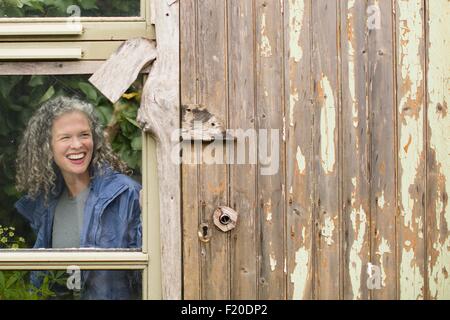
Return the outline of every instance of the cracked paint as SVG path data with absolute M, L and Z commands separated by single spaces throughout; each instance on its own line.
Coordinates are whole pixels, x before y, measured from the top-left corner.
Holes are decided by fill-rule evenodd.
M 381 276 L 381 283 L 382 287 L 386 287 L 386 274 L 384 266 L 384 255 L 390 253 L 391 253 L 390 247 L 388 242 L 386 239 L 382 237 L 377 251 L 376 254 L 380 256 L 379 260 L 380 264 Z
M 271 199 L 269 199 L 264 205 L 264 212 L 266 216 L 266 221 L 271 222 L 272 218 L 272 206 Z
M 352 224 L 353 231 L 356 236 L 352 244 L 350 249 L 349 262 L 349 273 L 353 295 L 353 299 L 361 299 L 361 282 L 362 266 L 361 251 L 364 245 L 366 230 L 367 221 L 366 214 L 361 204 L 358 209 L 352 207 L 352 211 L 350 217 Z M 356 190 L 356 178 L 352 178 L 352 182 Z M 356 198 L 353 191 L 352 199 Z
M 433 244 L 433 249 L 436 251 L 437 257 L 436 261 L 432 264 L 429 260 L 429 286 L 430 294 L 432 299 L 450 299 L 450 279 L 449 275 L 450 271 L 450 255 L 449 251 L 450 245 L 450 237 L 447 237 L 447 240 L 442 244 L 437 241 Z
M 450 43 L 447 38 L 450 33 L 450 8 L 448 0 L 434 0 L 429 2 L 429 60 L 427 77 L 429 98 L 428 113 L 430 142 L 429 147 L 435 155 L 435 167 L 437 171 L 438 183 L 436 192 L 433 196 L 436 215 L 436 224 L 439 231 L 437 236 L 433 237 L 432 250 L 428 266 L 430 296 L 436 299 L 450 299 L 450 279 L 449 275 L 450 263 L 450 209 L 448 203 L 448 194 L 450 190 L 450 166 L 448 165 L 450 148 L 450 139 L 449 135 L 450 119 L 447 115 L 447 108 L 450 92 L 450 59 L 447 58 L 450 51 Z
M 268 57 L 272 56 L 272 50 L 269 39 L 266 34 L 266 14 L 264 13 L 262 14 L 261 23 L 261 56 L 264 57 Z
M 270 253 L 269 259 L 270 257 L 270 263 L 271 271 L 274 271 L 277 265 L 277 260 L 274 258 L 276 258 L 275 255 L 271 254 Z
M 306 161 L 304 156 L 301 151 L 300 146 L 297 146 L 297 150 L 296 157 L 298 167 L 300 174 L 305 174 L 306 165 Z
M 294 289 L 293 296 L 293 300 L 297 300 L 301 299 L 305 296 L 305 292 L 307 281 L 308 274 L 309 256 L 309 252 L 304 247 L 300 247 L 297 251 L 295 255 L 295 262 L 296 264 L 294 269 L 290 276 L 291 276 L 291 283 L 293 283 Z
M 419 268 L 415 262 L 415 255 L 413 247 L 408 248 L 404 247 L 402 250 L 400 270 L 400 300 L 412 300 L 423 299 L 423 292 L 424 280 Z
M 351 100 L 352 108 L 353 125 L 356 129 L 358 126 L 358 111 L 356 97 L 356 87 L 355 64 L 355 50 L 353 44 L 354 39 L 353 36 L 355 34 L 354 25 L 353 13 L 351 10 L 354 8 L 355 0 L 350 0 L 348 3 L 347 28 L 348 28 L 348 52 L 347 50 L 348 58 L 348 63 L 347 67 L 348 71 L 349 91 Z
M 421 64 L 420 47 L 423 37 L 423 28 L 422 19 L 420 11 L 422 4 L 420 0 L 400 0 L 398 3 L 399 9 L 400 47 L 399 45 L 401 64 L 400 62 L 403 93 L 398 107 L 401 121 L 400 134 L 400 145 L 403 146 L 399 151 L 399 156 L 401 171 L 401 187 L 400 208 L 403 219 L 403 225 L 408 228 L 411 232 L 416 233 L 413 223 L 413 215 L 415 206 L 420 204 L 420 200 L 409 191 L 414 189 L 416 177 L 421 174 L 421 157 L 424 149 L 423 132 L 423 101 L 422 97 L 423 79 L 423 68 Z
M 292 80 L 291 83 L 291 90 L 294 92 L 290 94 L 289 110 L 289 116 L 290 126 L 293 127 L 294 125 L 294 111 L 296 103 L 300 100 L 299 99 L 298 91 L 297 87 L 292 88 Z
M 320 146 L 321 150 L 321 161 L 323 170 L 326 174 L 333 172 L 336 159 L 335 158 L 335 140 L 336 118 L 336 109 L 334 95 L 329 81 L 327 76 L 323 76 L 320 82 L 319 91 L 319 99 L 323 99 L 324 102 L 321 108 L 320 126 L 321 136 L 321 142 Z
M 418 227 L 418 237 L 422 239 L 423 239 L 423 225 L 422 216 L 415 218 L 415 221 Z
M 381 195 L 378 199 L 378 205 L 380 209 L 383 209 L 385 205 L 384 190 L 383 190 Z
M 303 51 L 300 45 L 301 33 L 303 25 L 304 11 L 304 0 L 289 0 L 289 12 L 290 16 L 289 23 L 289 55 L 293 58 L 295 62 L 299 62 L 303 55 Z
M 321 235 L 325 238 L 325 242 L 329 245 L 331 245 L 334 243 L 333 236 L 333 232 L 335 228 L 334 222 L 331 218 L 330 216 L 327 216 L 324 221 L 324 225 L 321 231 Z

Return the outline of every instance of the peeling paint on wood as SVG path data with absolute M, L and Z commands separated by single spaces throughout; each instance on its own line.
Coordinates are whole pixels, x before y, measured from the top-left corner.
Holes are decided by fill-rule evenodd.
M 399 33 L 393 31 L 397 25 L 396 20 L 397 16 L 393 14 L 394 2 L 388 1 L 380 1 L 370 0 L 368 4 L 376 6 L 377 11 L 369 13 L 372 18 L 380 17 L 380 29 L 367 30 L 368 34 L 367 52 L 368 62 L 368 112 L 370 120 L 370 174 L 369 178 L 371 199 L 370 208 L 370 256 L 373 261 L 377 258 L 376 252 L 380 245 L 380 241 L 384 238 L 390 244 L 396 247 L 391 250 L 398 250 L 398 246 L 396 230 L 398 201 L 397 167 L 398 159 L 398 129 L 396 123 L 398 111 L 394 108 L 396 99 L 396 77 L 398 73 L 395 57 L 397 53 L 394 44 L 398 40 L 393 36 Z M 399 255 L 397 251 L 393 256 L 383 255 L 383 267 L 385 271 L 387 286 L 379 290 L 371 290 L 371 299 L 398 299 L 398 259 Z M 379 196 L 384 192 L 384 205 L 381 209 L 375 200 Z
M 260 53 L 262 57 L 267 57 L 265 58 L 272 56 L 272 50 L 269 39 L 266 33 L 266 15 L 267 14 L 263 13 L 261 19 L 261 27 L 260 25 L 261 31 L 261 49 Z
M 336 116 L 336 108 L 334 96 L 332 88 L 327 76 L 323 76 L 320 82 L 319 91 L 319 98 L 323 100 L 321 111 L 320 123 L 321 137 L 321 160 L 323 169 L 326 174 L 334 171 L 334 166 L 336 161 L 335 142 Z
M 289 32 L 290 38 L 289 45 L 290 55 L 294 60 L 295 62 L 299 62 L 303 55 L 303 51 L 300 42 L 300 38 L 303 25 L 304 9 L 304 0 L 289 0 L 290 22 L 289 20 L 290 34 Z
M 385 238 L 381 238 L 381 240 L 380 244 L 376 253 L 379 257 L 379 263 L 381 274 L 381 283 L 382 287 L 386 287 L 386 274 L 385 269 L 383 263 L 384 259 L 384 255 L 391 253 L 391 250 L 389 244 Z
M 300 174 L 304 174 L 305 172 L 306 166 L 306 162 L 305 157 L 302 153 L 299 145 L 297 148 L 297 150 L 296 157 L 298 169 Z
M 305 296 L 306 281 L 308 276 L 309 254 L 308 250 L 302 247 L 295 254 L 295 259 L 296 265 L 294 270 L 291 276 L 291 282 L 294 286 L 294 291 L 292 299 L 297 300 L 301 299 Z
M 354 231 L 357 236 L 352 245 L 350 251 L 350 259 L 349 264 L 350 276 L 352 285 L 353 297 L 355 299 L 360 299 L 361 281 L 361 275 L 363 271 L 362 266 L 363 268 L 362 261 L 360 255 L 364 243 L 366 230 L 366 222 L 367 224 L 366 215 L 364 211 L 361 206 L 359 210 L 352 209 L 351 218 Z
M 400 26 L 400 58 L 402 84 L 406 84 L 409 87 L 404 91 L 399 104 L 399 112 L 401 116 L 400 141 L 400 152 L 399 156 L 401 169 L 401 194 L 402 196 L 400 200 L 401 214 L 404 218 L 404 226 L 415 232 L 413 225 L 413 216 L 414 206 L 420 203 L 421 199 L 413 196 L 409 191 L 410 187 L 414 186 L 416 177 L 421 173 L 421 161 L 423 154 L 424 143 L 423 138 L 423 103 L 422 92 L 423 80 L 423 68 L 421 61 L 419 46 L 423 37 L 423 28 L 419 11 L 421 7 L 421 1 L 402 0 L 398 2 L 399 6 Z
M 380 209 L 383 209 L 385 205 L 384 192 L 383 190 L 381 194 L 381 195 L 378 199 L 378 205 Z
M 297 88 L 292 88 L 291 91 L 289 103 L 289 112 L 290 126 L 294 126 L 294 109 L 296 104 L 299 100 L 299 96 L 298 93 Z
M 277 265 L 277 261 L 275 256 L 274 254 L 270 254 L 269 259 L 270 257 L 270 265 L 271 271 L 274 271 Z
M 280 143 L 285 142 L 285 156 L 280 157 L 282 165 L 278 174 L 271 177 L 258 176 L 254 167 L 228 167 L 230 182 L 220 179 L 221 196 L 208 201 L 227 200 L 246 216 L 244 225 L 235 227 L 228 243 L 219 239 L 214 248 L 221 251 L 220 268 L 213 268 L 212 248 L 200 248 L 202 275 L 199 281 L 204 297 L 214 297 L 208 290 L 225 291 L 206 285 L 221 277 L 227 262 L 231 272 L 230 293 L 232 298 L 357 299 L 449 298 L 450 217 L 448 198 L 450 175 L 448 166 L 450 125 L 448 113 L 449 63 L 447 58 L 449 26 L 448 0 L 343 1 L 333 0 L 228 1 L 226 5 L 189 0 L 202 8 L 200 18 L 205 25 L 195 35 L 202 43 L 206 34 L 218 49 L 213 52 L 203 44 L 197 50 L 201 56 L 184 55 L 185 63 L 197 61 L 201 64 L 197 99 L 202 100 L 212 95 L 219 111 L 227 115 L 229 128 L 283 128 Z M 368 290 L 366 266 L 370 263 L 380 268 L 382 289 Z M 381 29 L 367 30 L 367 5 L 378 5 L 381 17 Z M 212 183 L 196 178 L 193 167 L 190 176 L 200 191 Z M 219 67 L 222 79 L 216 79 L 213 67 Z M 425 50 L 429 50 L 429 64 L 425 65 Z M 188 290 L 194 290 L 195 283 L 190 281 Z M 223 32 L 222 20 L 226 22 L 227 33 Z M 425 85 L 430 99 L 425 101 Z M 200 74 L 209 72 L 208 80 Z M 429 35 L 425 36 L 423 30 L 428 27 Z M 220 288 L 227 288 L 221 281 Z M 201 164 L 197 169 L 204 172 Z M 183 188 L 193 187 L 186 183 Z
M 280 130 L 284 125 L 283 120 L 286 116 L 287 106 L 284 101 L 284 90 L 285 86 L 283 77 L 284 45 L 283 33 L 281 28 L 283 19 L 282 8 L 279 1 L 257 0 L 248 4 L 256 10 L 252 16 L 257 20 L 248 23 L 256 28 L 256 53 L 249 55 L 254 59 L 256 94 L 255 108 L 258 119 L 256 124 L 258 129 L 266 129 L 275 128 Z M 272 161 L 277 161 L 280 165 L 279 170 L 273 175 L 257 174 L 257 200 L 263 203 L 271 202 L 271 208 L 267 211 L 272 213 L 273 219 L 268 223 L 263 217 L 258 219 L 259 225 L 257 239 L 266 238 L 258 246 L 262 259 L 258 266 L 258 276 L 265 280 L 258 284 L 259 299 L 286 299 L 287 276 L 282 265 L 286 256 L 285 247 L 285 241 L 287 234 L 285 219 L 286 215 L 285 204 L 285 177 L 282 173 L 285 169 L 285 152 L 271 153 Z M 284 142 L 280 133 L 277 137 L 280 147 L 284 148 Z M 263 94 L 263 90 L 267 90 L 268 96 Z
M 355 207 L 356 191 L 358 188 L 356 178 L 352 178 L 352 182 L 355 192 L 352 197 L 352 210 L 350 214 L 354 237 L 354 239 L 350 249 L 349 258 L 349 264 L 348 266 L 352 289 L 353 295 L 353 299 L 361 299 L 361 276 L 363 273 L 363 260 L 361 256 L 366 236 L 367 220 L 365 211 L 361 204 L 359 207 Z
M 400 261 L 399 286 L 401 299 L 424 299 L 424 272 L 425 255 L 423 236 L 421 240 L 422 225 L 418 224 L 424 215 L 424 209 L 422 201 L 422 197 L 425 187 L 424 182 L 425 170 L 424 129 L 424 57 L 423 50 L 424 46 L 423 19 L 423 1 L 417 0 L 398 0 L 397 5 L 398 18 L 397 22 L 398 34 L 398 56 L 399 66 L 397 70 L 398 94 L 398 127 L 399 145 L 398 150 L 399 194 L 398 198 L 400 215 L 398 229 L 398 249 Z
M 356 129 L 358 126 L 358 111 L 356 97 L 356 88 L 355 65 L 355 49 L 353 43 L 355 39 L 353 38 L 355 33 L 354 24 L 353 9 L 355 4 L 355 0 L 349 0 L 348 3 L 348 13 L 347 17 L 348 39 L 347 43 L 348 45 L 348 62 L 347 66 L 348 70 L 348 81 L 349 87 L 350 99 L 352 106 L 353 125 Z
M 423 298 L 423 292 L 424 280 L 419 267 L 417 266 L 414 250 L 413 248 L 409 248 L 404 247 L 402 251 L 400 270 L 400 299 L 405 300 L 414 300 Z
M 450 33 L 450 3 L 445 0 L 428 0 L 428 55 L 428 72 L 427 76 L 428 88 L 428 135 L 429 143 L 428 158 L 430 162 L 428 166 L 429 177 L 428 204 L 429 215 L 428 246 L 429 251 L 428 266 L 429 294 L 432 299 L 450 299 L 450 208 L 448 198 L 450 190 L 450 167 L 449 163 L 450 143 L 450 118 L 448 114 L 448 105 L 450 98 L 450 61 L 447 56 L 450 51 L 450 43 L 447 38 Z
M 324 224 L 321 231 L 321 235 L 325 238 L 325 241 L 328 245 L 332 245 L 334 243 L 333 236 L 334 235 L 333 231 L 335 230 L 335 226 L 334 222 L 330 216 L 327 216 L 324 221 Z
M 287 250 L 287 272 L 290 277 L 288 284 L 288 299 L 311 299 L 313 288 L 312 241 L 313 237 L 312 228 L 313 174 L 311 169 L 312 147 L 311 139 L 312 135 L 311 129 L 312 123 L 312 105 L 308 98 L 311 94 L 311 66 L 310 62 L 311 52 L 311 35 L 309 31 L 311 5 L 310 1 L 300 0 L 290 0 L 285 2 L 284 14 L 285 42 L 288 46 L 285 61 L 285 80 L 286 86 L 285 103 L 288 108 L 288 121 L 286 141 L 287 160 L 286 173 L 287 179 L 286 183 L 289 188 L 287 203 L 287 222 L 292 232 L 288 237 Z

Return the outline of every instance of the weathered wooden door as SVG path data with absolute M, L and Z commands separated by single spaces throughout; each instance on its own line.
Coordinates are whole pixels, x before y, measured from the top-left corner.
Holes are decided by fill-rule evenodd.
M 257 145 L 256 152 L 259 157 L 256 164 L 183 164 L 182 172 L 184 299 L 435 299 L 450 298 L 450 208 L 448 202 L 450 183 L 450 119 L 448 115 L 448 103 L 450 92 L 449 35 L 450 3 L 446 0 L 312 0 L 182 0 L 181 5 L 181 103 L 202 103 L 230 129 L 254 129 L 259 142 L 270 132 L 275 132 L 275 148 L 268 158 L 278 166 L 274 174 L 265 174 L 262 169 L 267 167 L 260 155 L 266 146 Z M 238 227 L 226 233 L 215 228 L 211 215 L 218 205 L 228 205 L 239 213 Z M 190 150 L 197 156 L 209 146 L 205 143 Z

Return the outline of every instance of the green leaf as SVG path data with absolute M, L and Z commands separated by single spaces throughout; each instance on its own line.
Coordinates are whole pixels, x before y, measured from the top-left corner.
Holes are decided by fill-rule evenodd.
M 5 98 L 9 98 L 10 95 L 13 88 L 19 83 L 22 78 L 22 76 L 0 76 L 0 92 L 3 96 Z
M 11 196 L 17 196 L 21 194 L 16 190 L 16 189 L 14 185 L 8 185 L 2 190 L 4 191 L 6 195 Z
M 19 272 L 15 272 L 15 273 L 11 275 L 11 276 L 6 282 L 6 288 L 10 288 L 20 277 L 20 273 Z
M 140 127 L 138 123 L 133 119 L 125 116 L 125 117 L 129 123 L 130 122 L 132 124 L 136 127 L 140 129 Z
M 43 76 L 33 75 L 28 83 L 29 86 L 31 87 L 35 87 L 40 86 L 44 84 L 44 78 Z
M 7 106 L 10 110 L 17 111 L 22 111 L 23 109 L 23 107 L 19 105 L 11 103 L 12 104 L 8 104 Z
M 91 85 L 85 82 L 81 82 L 80 84 L 79 82 L 79 87 L 90 101 L 96 101 L 97 99 L 97 92 L 95 88 Z
M 111 107 L 107 106 L 98 106 L 97 108 L 101 113 L 104 116 L 105 120 L 105 124 L 108 124 L 111 120 L 113 113 L 113 111 Z
M 53 86 L 51 86 L 41 98 L 38 103 L 39 104 L 41 104 L 53 97 L 54 93 L 55 95 L 55 90 Z
M 4 287 L 5 289 L 5 277 L 3 272 L 1 270 L 0 272 L 0 289 L 1 291 Z
M 96 7 L 96 1 L 98 0 L 80 0 L 80 3 L 83 9 L 89 10 L 94 9 L 98 9 L 97 5 Z
M 133 150 L 137 151 L 142 150 L 142 137 L 140 136 L 133 138 L 131 142 L 131 146 Z

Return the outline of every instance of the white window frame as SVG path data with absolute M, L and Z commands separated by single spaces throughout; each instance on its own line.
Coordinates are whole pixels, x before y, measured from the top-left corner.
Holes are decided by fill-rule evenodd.
M 144 192 L 143 196 L 142 211 L 143 241 L 142 251 L 136 251 L 124 249 L 81 248 L 76 250 L 70 249 L 32 249 L 0 250 L 0 271 L 7 270 L 21 270 L 25 271 L 38 270 L 66 270 L 70 266 L 77 266 L 82 270 L 142 270 L 142 300 L 158 300 L 162 298 L 161 276 L 160 233 L 159 201 L 156 156 L 156 145 L 154 139 L 148 134 L 143 133 L 143 162 L 142 183 Z
M 56 60 L 60 59 L 85 60 L 105 60 L 117 49 L 124 40 L 137 37 L 155 38 L 155 29 L 153 23 L 151 4 L 151 0 L 141 0 L 141 11 L 140 16 L 134 17 L 82 17 L 77 21 L 69 20 L 70 17 L 40 18 L 36 17 L 10 18 L 0 18 L 0 60 Z M 65 54 L 61 54 L 62 49 L 70 51 Z
M 58 30 L 65 22 L 67 18 L 0 18 L 0 31 L 7 24 L 16 26 L 16 31 L 21 28 L 26 30 L 28 26 L 47 25 L 41 30 L 50 30 L 50 35 L 28 36 L 24 35 L 19 37 L 15 35 L 5 36 L 0 35 L 0 75 L 69 75 L 94 73 L 107 58 L 127 39 L 142 36 L 153 39 L 155 35 L 150 4 L 151 0 L 141 0 L 141 17 L 99 18 L 80 18 L 85 33 L 72 35 L 51 35 L 51 30 Z M 143 240 L 142 251 L 138 252 L 124 249 L 79 249 L 75 250 L 35 249 L 0 250 L 0 270 L 63 270 L 70 266 L 77 265 L 80 269 L 99 270 L 137 269 L 143 271 L 143 299 L 162 299 L 161 279 L 160 228 L 158 181 L 156 158 L 156 143 L 149 133 L 143 133 L 142 160 L 142 175 L 143 195 L 142 212 Z M 73 54 L 73 48 L 80 48 L 82 52 L 81 57 L 65 56 L 58 57 L 56 51 L 67 50 Z M 2 49 L 10 49 L 9 55 L 2 58 Z M 20 56 L 21 50 L 25 49 L 29 52 L 27 57 Z M 149 70 L 143 70 L 144 74 Z

